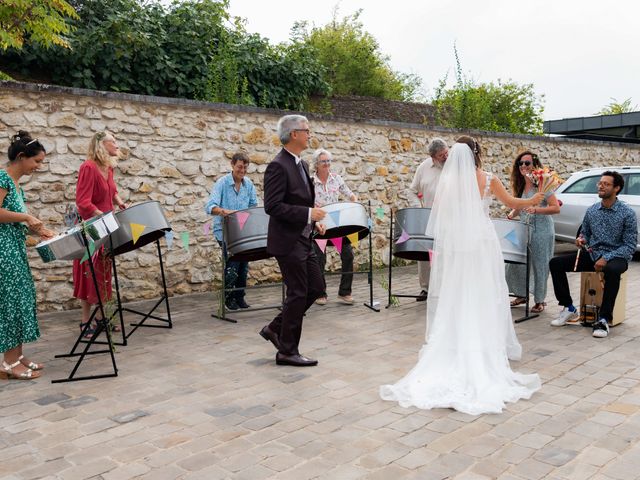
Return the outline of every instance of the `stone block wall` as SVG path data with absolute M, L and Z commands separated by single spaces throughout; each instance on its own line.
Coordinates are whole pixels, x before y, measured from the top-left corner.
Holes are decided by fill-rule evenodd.
M 29 209 L 56 231 L 64 231 L 63 216 L 67 205 L 74 203 L 77 174 L 93 132 L 109 129 L 129 153 L 116 170 L 116 181 L 122 198 L 133 203 L 156 199 L 161 203 L 176 234 L 170 251 L 162 239 L 169 291 L 172 295 L 216 290 L 220 280 L 220 249 L 210 233 L 205 233 L 204 224 L 212 221 L 203 209 L 214 181 L 229 171 L 230 157 L 237 151 L 247 151 L 252 161 L 248 173 L 262 198 L 263 173 L 269 160 L 280 150 L 274 127 L 283 112 L 228 105 L 0 81 L 0 150 L 6 152 L 10 136 L 20 129 L 27 129 L 44 144 L 48 153 L 45 167 L 24 183 Z M 452 143 L 461 131 L 428 128 L 423 125 L 376 121 L 356 122 L 309 115 L 312 132 L 311 148 L 328 148 L 335 155 L 333 169 L 341 173 L 362 202 L 370 202 L 374 213 L 379 206 L 384 210 L 384 219 L 373 215 L 374 226 L 372 239 L 375 267 L 388 263 L 389 212 L 412 204 L 407 190 L 415 170 L 426 155 L 426 144 L 436 135 Z M 501 176 L 505 184 L 514 157 L 524 148 L 536 151 L 544 163 L 566 178 L 570 172 L 593 166 L 640 164 L 640 146 L 551 138 L 471 132 L 484 147 L 486 168 Z M 154 244 L 118 257 L 118 274 L 125 300 L 157 297 L 161 291 L 159 267 Z M 31 247 L 30 255 L 41 310 L 67 309 L 78 305 L 72 298 L 71 264 L 66 262 L 43 263 Z M 250 264 L 250 283 L 274 281 L 280 278 L 275 260 L 265 260 Z M 366 264 L 368 255 L 365 241 L 357 249 L 356 264 Z M 181 232 L 189 232 L 189 249 L 182 248 Z M 328 266 L 336 267 L 337 254 L 331 252 Z M 303 156 L 310 161 L 312 152 L 310 148 Z M 358 276 L 355 281 L 366 281 L 366 276 Z M 31 246 L 38 242 L 30 239 Z

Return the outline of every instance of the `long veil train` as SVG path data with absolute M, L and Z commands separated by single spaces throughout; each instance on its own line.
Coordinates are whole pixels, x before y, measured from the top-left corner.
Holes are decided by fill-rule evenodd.
M 440 178 L 427 232 L 435 238 L 428 299 L 426 343 L 420 350 L 418 362 L 406 376 L 393 385 L 381 385 L 380 394 L 384 400 L 397 401 L 403 407 L 414 406 L 425 409 L 449 407 L 472 415 L 501 412 L 505 403 L 529 397 L 541 386 L 538 374 L 526 375 L 511 371 L 509 359 L 518 360 L 521 355 L 521 347 L 516 337 L 508 302 L 508 293 L 504 271 L 504 262 L 497 235 L 488 214 L 491 198 L 488 189 L 482 197 L 478 188 L 473 152 L 466 144 L 458 143 L 452 147 Z

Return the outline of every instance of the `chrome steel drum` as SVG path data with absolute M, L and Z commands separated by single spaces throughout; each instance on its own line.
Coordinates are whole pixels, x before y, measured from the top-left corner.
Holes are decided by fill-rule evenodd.
M 112 247 L 107 243 L 107 247 L 112 248 L 113 255 L 119 255 L 134 250 L 150 243 L 164 236 L 165 232 L 172 229 L 164 214 L 162 207 L 158 201 L 146 201 L 132 206 L 115 214 L 120 224 L 120 229 L 112 235 Z M 134 245 L 131 228 L 131 223 L 145 226 L 142 232 Z
M 393 252 L 394 256 L 408 260 L 429 261 L 429 256 L 428 251 L 433 249 L 434 242 L 433 238 L 429 237 L 425 234 L 431 210 L 430 208 L 406 208 L 397 211 L 395 215 L 393 246 Z M 403 231 L 407 233 L 409 237 L 406 241 L 400 243 L 396 243 L 401 236 Z
M 263 207 L 254 207 L 238 211 L 223 218 L 223 238 L 227 247 L 228 261 L 236 261 L 247 262 L 260 260 L 272 257 L 267 252 L 267 238 L 269 217 L 265 212 Z
M 112 211 L 104 214 L 93 217 L 75 226 L 66 232 L 48 240 L 43 241 L 36 245 L 36 249 L 42 260 L 46 263 L 55 260 L 68 260 L 81 259 L 87 250 L 81 233 L 83 228 L 87 239 L 93 239 L 96 249 L 105 244 L 111 233 L 118 231 L 119 227 L 118 220 Z
M 324 235 L 318 235 L 314 238 L 323 239 L 327 239 L 343 237 L 351 234 L 358 233 L 358 239 L 364 239 L 369 233 L 369 219 L 364 205 L 354 202 L 340 202 L 326 205 L 321 207 L 327 214 L 324 219 L 319 222 L 326 226 L 326 231 Z
M 526 225 L 518 221 L 513 221 L 501 219 L 491 219 L 497 233 L 505 262 L 509 263 L 526 264 L 527 232 L 528 229 Z

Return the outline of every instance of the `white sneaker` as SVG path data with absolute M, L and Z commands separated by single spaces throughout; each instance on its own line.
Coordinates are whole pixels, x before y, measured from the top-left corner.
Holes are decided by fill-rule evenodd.
M 593 329 L 592 336 L 596 338 L 603 338 L 607 337 L 609 332 L 609 328 L 606 320 L 602 319 L 593 324 Z
M 558 316 L 550 322 L 550 326 L 555 326 L 557 327 L 564 326 L 568 321 L 578 319 L 579 315 L 577 311 L 571 313 L 565 306 Z

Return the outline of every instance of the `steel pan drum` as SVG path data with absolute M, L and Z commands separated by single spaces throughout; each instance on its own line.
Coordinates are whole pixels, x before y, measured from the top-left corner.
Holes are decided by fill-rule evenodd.
M 104 214 L 93 217 L 72 228 L 66 232 L 48 240 L 43 241 L 36 245 L 36 249 L 42 260 L 46 263 L 55 260 L 70 260 L 81 259 L 87 250 L 81 232 L 84 227 L 86 238 L 93 240 L 95 245 L 96 249 L 105 244 L 111 233 L 118 231 L 119 227 L 118 220 L 112 211 Z
M 120 229 L 115 232 L 112 236 L 112 251 L 113 255 L 119 255 L 136 249 L 155 241 L 164 236 L 165 232 L 172 230 L 158 201 L 146 201 L 132 206 L 115 214 L 120 224 Z M 142 225 L 145 227 L 140 236 L 134 244 L 130 223 Z
M 240 210 L 223 218 L 223 238 L 227 247 L 228 261 L 234 261 L 247 262 L 260 260 L 269 258 L 272 256 L 267 253 L 267 238 L 269 218 L 262 207 L 253 207 L 244 210 Z M 241 222 L 240 218 L 245 214 L 249 214 L 243 226 Z
M 497 233 L 505 262 L 509 263 L 526 264 L 527 232 L 527 226 L 519 221 L 512 221 L 500 219 L 491 219 Z
M 365 238 L 369 233 L 369 219 L 365 208 L 362 204 L 354 202 L 340 202 L 326 205 L 321 207 L 327 214 L 324 219 L 319 222 L 326 226 L 326 231 L 324 235 L 315 235 L 319 239 L 329 239 L 342 237 L 356 233 L 358 233 L 358 240 Z
M 425 234 L 431 211 L 431 208 L 406 208 L 397 211 L 395 215 L 393 254 L 397 257 L 409 260 L 429 261 L 429 256 L 428 251 L 433 249 L 434 242 L 433 238 L 429 237 Z M 398 244 L 397 240 L 401 237 L 403 230 L 409 235 L 409 240 Z

